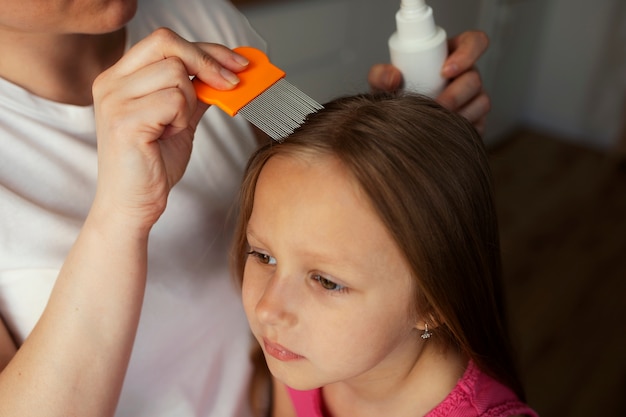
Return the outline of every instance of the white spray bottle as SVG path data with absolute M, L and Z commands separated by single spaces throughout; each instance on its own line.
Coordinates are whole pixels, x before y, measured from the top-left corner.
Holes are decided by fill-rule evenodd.
M 397 29 L 389 39 L 388 43 L 390 52 L 391 63 L 399 69 L 403 75 L 405 89 L 427 95 L 434 98 L 442 91 L 446 83 L 446 79 L 441 76 L 442 67 L 448 53 L 447 48 L 446 32 L 435 24 L 432 8 L 427 5 L 424 0 L 401 0 L 400 8 L 395 16 Z

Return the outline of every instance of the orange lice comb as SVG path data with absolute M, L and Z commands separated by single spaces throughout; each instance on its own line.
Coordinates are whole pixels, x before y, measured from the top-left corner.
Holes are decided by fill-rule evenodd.
M 306 116 L 323 108 L 319 103 L 285 80 L 285 72 L 273 65 L 262 51 L 251 47 L 238 47 L 233 50 L 249 60 L 249 65 L 244 71 L 237 73 L 240 82 L 234 89 L 225 91 L 214 89 L 195 77 L 193 84 L 198 98 L 208 104 L 215 105 L 231 116 L 239 114 L 277 141 L 284 139 L 303 123 Z

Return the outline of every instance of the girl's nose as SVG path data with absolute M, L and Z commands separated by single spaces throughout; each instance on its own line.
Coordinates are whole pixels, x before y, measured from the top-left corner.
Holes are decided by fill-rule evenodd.
M 296 310 L 293 308 L 295 300 L 294 294 L 290 294 L 292 291 L 287 282 L 275 278 L 269 280 L 256 306 L 255 311 L 259 321 L 263 324 L 274 326 L 293 326 L 297 321 Z

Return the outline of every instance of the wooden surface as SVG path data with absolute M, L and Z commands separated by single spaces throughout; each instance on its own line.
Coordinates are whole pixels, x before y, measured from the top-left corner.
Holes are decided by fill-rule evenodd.
M 501 232 L 505 283 L 510 310 L 510 317 L 529 402 L 543 417 L 626 416 L 626 165 L 614 156 L 577 147 L 549 136 L 523 131 L 513 136 L 502 145 L 490 151 Z

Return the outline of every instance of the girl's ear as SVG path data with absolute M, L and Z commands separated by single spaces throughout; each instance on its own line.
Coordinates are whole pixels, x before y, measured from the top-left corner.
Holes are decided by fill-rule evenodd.
M 426 325 L 430 331 L 436 328 L 442 323 L 438 320 L 433 313 L 427 313 L 429 314 L 424 314 L 419 317 L 415 324 L 415 328 L 421 331 L 426 331 Z

